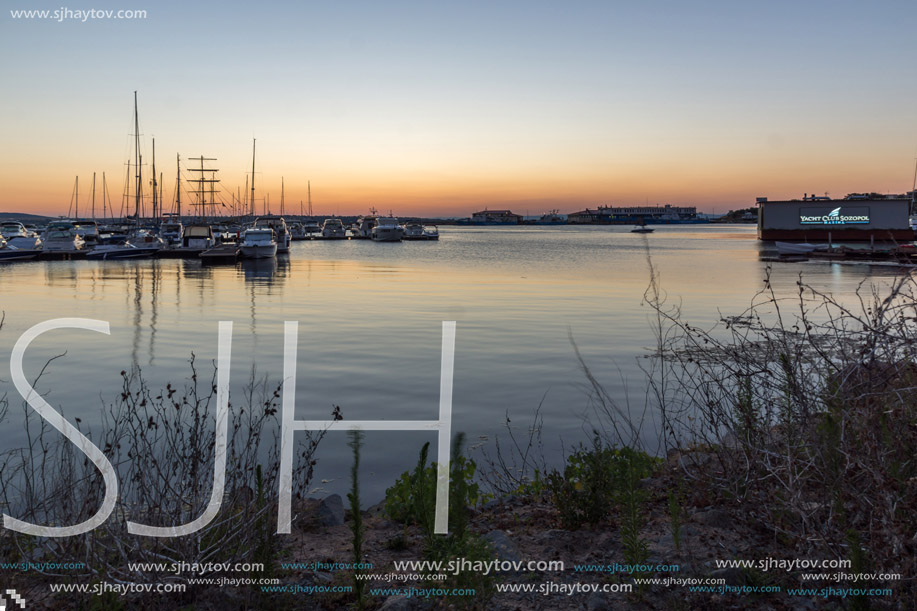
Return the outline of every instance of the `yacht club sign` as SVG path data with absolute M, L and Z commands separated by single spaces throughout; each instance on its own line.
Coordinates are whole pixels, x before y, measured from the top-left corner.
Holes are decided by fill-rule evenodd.
M 842 213 L 842 207 L 838 207 L 826 212 L 813 208 L 806 208 L 801 210 L 800 219 L 800 224 L 805 225 L 835 225 L 870 224 L 869 207 L 846 208 L 846 213 Z

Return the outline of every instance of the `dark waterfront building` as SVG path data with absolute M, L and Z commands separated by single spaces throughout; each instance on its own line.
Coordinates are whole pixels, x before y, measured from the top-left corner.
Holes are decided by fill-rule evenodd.
M 758 198 L 758 237 L 762 240 L 803 241 L 840 241 L 914 241 L 914 232 L 910 227 L 911 198 L 903 195 L 884 196 L 877 194 L 851 194 L 843 199 L 834 199 L 806 194 L 803 198 L 785 201 L 769 201 L 765 198 Z
M 573 224 L 631 224 L 643 222 L 650 224 L 673 224 L 707 222 L 697 217 L 696 207 L 680 207 L 667 204 L 662 206 L 630 206 L 622 207 L 600 206 L 595 209 L 588 209 L 567 215 L 567 222 Z

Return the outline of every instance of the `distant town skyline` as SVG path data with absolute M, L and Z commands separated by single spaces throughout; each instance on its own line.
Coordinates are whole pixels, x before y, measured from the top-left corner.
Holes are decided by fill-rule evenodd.
M 904 193 L 912 188 L 917 150 L 917 127 L 910 25 L 917 14 L 914 3 L 778 2 L 764 4 L 652 2 L 617 6 L 607 2 L 430 4 L 409 2 L 332 4 L 139 2 L 143 18 L 42 18 L 17 11 L 62 9 L 59 3 L 15 0 L 0 17 L 0 50 L 6 59 L 0 150 L 0 211 L 55 215 L 68 213 L 75 176 L 80 176 L 80 212 L 88 206 L 93 171 L 99 188 L 104 171 L 114 208 L 120 211 L 133 140 L 133 91 L 138 91 L 145 177 L 151 177 L 151 138 L 156 137 L 156 167 L 163 177 L 164 212 L 175 202 L 175 155 L 216 157 L 225 203 L 244 188 L 251 169 L 251 138 L 257 138 L 256 199 L 259 212 L 268 196 L 272 211 L 279 211 L 282 177 L 287 212 L 298 213 L 310 182 L 315 215 L 361 215 L 371 207 L 398 215 L 457 217 L 490 207 L 534 216 L 557 208 L 564 214 L 601 205 L 689 205 L 708 213 L 753 206 L 756 198 L 787 199 L 814 193 L 840 197 L 851 192 Z M 82 9 L 125 9 L 109 0 Z

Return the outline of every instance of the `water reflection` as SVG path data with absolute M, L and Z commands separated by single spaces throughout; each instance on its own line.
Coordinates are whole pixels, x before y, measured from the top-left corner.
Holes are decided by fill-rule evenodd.
M 245 282 L 264 286 L 271 286 L 275 284 L 282 284 L 285 280 L 289 272 L 290 266 L 290 262 L 288 256 L 280 256 L 271 258 L 257 259 L 243 259 L 239 264 Z

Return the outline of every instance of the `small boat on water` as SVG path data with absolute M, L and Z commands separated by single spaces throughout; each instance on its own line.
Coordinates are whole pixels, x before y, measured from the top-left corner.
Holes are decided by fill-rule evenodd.
M 265 227 L 258 227 L 246 230 L 242 234 L 239 249 L 243 257 L 253 259 L 270 258 L 276 256 L 278 249 L 278 245 L 274 237 L 274 233 L 272 229 Z
M 377 224 L 372 230 L 372 240 L 379 242 L 400 242 L 403 238 L 405 231 L 403 227 L 398 223 L 398 219 L 394 217 L 380 217 Z
M 640 222 L 635 228 L 631 230 L 631 233 L 644 233 L 642 234 L 653 233 L 654 229 L 646 226 L 645 220 L 641 216 Z
M 347 239 L 346 230 L 341 220 L 336 218 L 325 219 L 322 229 L 322 239 Z
M 424 238 L 427 240 L 438 240 L 439 236 L 438 227 L 434 225 L 429 226 L 424 226 Z

